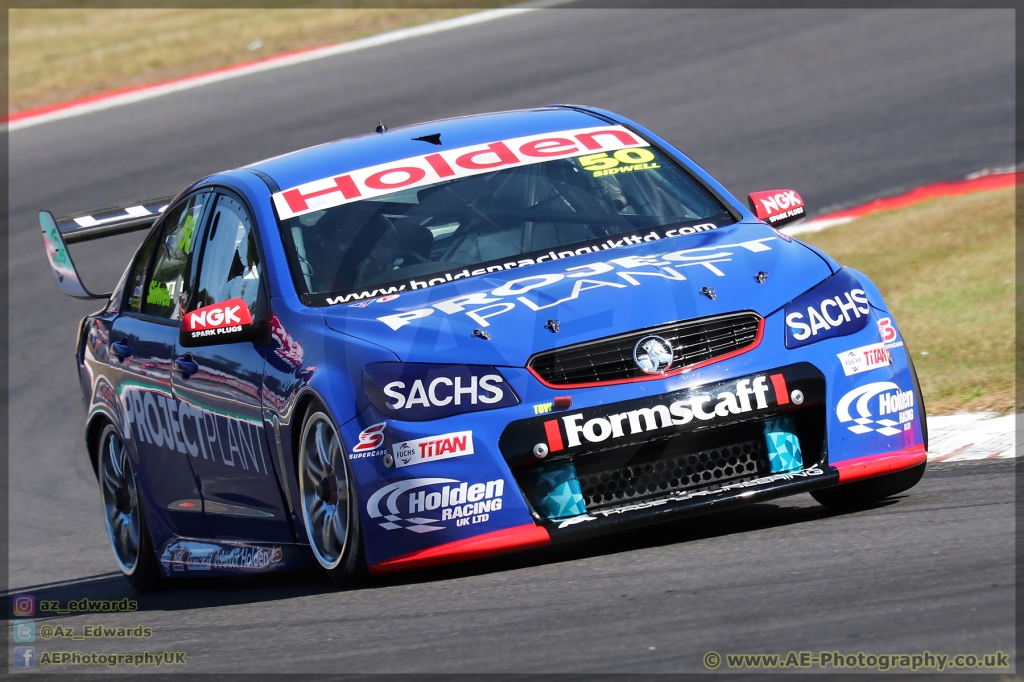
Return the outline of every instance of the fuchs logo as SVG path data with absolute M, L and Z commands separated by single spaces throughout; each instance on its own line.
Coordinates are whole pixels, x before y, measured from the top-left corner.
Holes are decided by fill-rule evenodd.
M 850 376 L 873 369 L 889 366 L 890 362 L 889 355 L 883 343 L 876 343 L 837 354 L 846 376 Z
M 634 361 L 641 370 L 648 374 L 662 374 L 670 368 L 674 359 L 672 345 L 661 337 L 652 335 L 640 339 L 634 348 Z
M 396 467 L 403 467 L 428 462 L 474 454 L 472 431 L 463 431 L 403 442 L 393 446 Z
M 353 452 L 365 452 L 379 448 L 384 443 L 384 429 L 386 425 L 385 421 L 369 426 L 358 435 L 359 441 L 353 448 Z
M 696 392 L 667 405 L 662 404 L 585 420 L 584 415 L 579 413 L 544 422 L 549 450 L 555 452 L 571 447 L 577 447 L 584 443 L 593 444 L 687 424 L 694 420 L 709 422 L 769 408 L 767 395 L 773 390 L 778 406 L 790 403 L 787 385 L 782 373 L 738 380 L 731 388 L 714 394 Z M 562 427 L 567 440 L 562 439 Z
M 215 330 L 253 324 L 253 319 L 249 311 L 249 305 L 240 298 L 232 298 L 231 300 L 206 306 L 186 313 L 181 325 L 185 332 L 197 332 Z
M 426 533 L 444 529 L 443 521 L 455 520 L 456 527 L 489 521 L 489 514 L 501 510 L 503 503 L 504 479 L 471 484 L 448 478 L 418 478 L 395 482 L 378 489 L 368 500 L 366 509 L 370 519 L 383 519 L 378 522 L 379 527 L 389 531 L 405 529 L 418 533 Z
M 828 338 L 850 334 L 865 328 L 870 318 L 870 308 L 866 293 L 855 278 L 844 269 L 811 291 L 788 304 L 785 309 L 786 332 L 786 348 L 795 348 Z
M 840 422 L 847 425 L 848 430 L 859 435 L 875 432 L 888 436 L 893 436 L 910 429 L 914 419 L 914 395 L 912 391 L 902 391 L 896 383 L 886 381 L 869 383 L 851 390 L 842 397 L 836 407 L 836 413 Z M 851 415 L 851 406 L 855 409 L 857 416 Z M 896 419 L 875 417 L 884 417 L 895 414 Z M 876 407 L 877 413 L 872 412 L 873 403 Z M 878 399 L 877 405 L 873 400 L 877 395 Z

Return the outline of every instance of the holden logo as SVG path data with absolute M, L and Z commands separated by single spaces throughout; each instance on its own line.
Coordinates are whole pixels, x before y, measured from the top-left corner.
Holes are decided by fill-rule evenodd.
M 672 347 L 668 341 L 658 336 L 645 336 L 635 345 L 633 356 L 637 365 L 645 374 L 662 374 L 670 368 L 674 360 Z

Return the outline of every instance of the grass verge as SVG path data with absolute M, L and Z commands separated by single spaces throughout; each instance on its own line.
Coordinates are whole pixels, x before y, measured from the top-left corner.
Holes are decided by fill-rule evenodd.
M 335 44 L 414 25 L 455 17 L 478 10 L 444 6 L 447 0 L 437 0 L 434 7 L 409 7 L 333 9 L 328 8 L 202 9 L 117 9 L 111 8 L 9 9 L 9 109 L 11 113 L 76 99 L 106 91 L 147 84 L 258 59 L 293 50 Z M 512 4 L 508 1 L 494 0 L 493 7 Z M 408 0 L 409 5 L 423 4 Z
M 799 237 L 820 248 L 843 264 L 869 275 L 884 296 L 916 365 L 929 414 L 990 410 L 1005 413 L 1015 409 L 1015 228 L 1014 189 L 1008 189 L 932 200 L 908 208 L 871 215 L 848 224 Z

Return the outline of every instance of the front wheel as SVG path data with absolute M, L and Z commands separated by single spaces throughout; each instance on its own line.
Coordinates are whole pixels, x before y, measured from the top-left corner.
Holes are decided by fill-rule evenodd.
M 812 497 L 821 504 L 832 509 L 841 510 L 867 506 L 875 502 L 910 489 L 920 481 L 924 473 L 927 461 L 908 469 L 871 478 L 811 492 Z
M 298 458 L 300 493 L 304 523 L 311 548 L 318 562 L 336 584 L 347 586 L 354 584 L 365 572 L 366 567 L 361 538 L 358 508 L 352 476 L 340 439 L 331 419 L 322 409 L 315 407 L 309 411 L 302 428 Z
M 101 497 L 108 536 L 116 560 L 122 572 L 131 585 L 138 591 L 145 592 L 156 589 L 161 585 L 162 579 L 140 501 L 132 462 L 121 438 L 113 425 L 108 424 L 101 433 L 98 445 L 98 469 Z

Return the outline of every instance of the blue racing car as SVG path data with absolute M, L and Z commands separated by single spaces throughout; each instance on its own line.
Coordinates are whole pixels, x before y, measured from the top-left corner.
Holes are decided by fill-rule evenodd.
M 361 576 L 459 561 L 657 523 L 804 492 L 833 508 L 865 504 L 915 486 L 925 470 L 927 438 L 924 405 L 911 359 L 883 298 L 868 279 L 778 229 L 805 216 L 804 202 L 794 190 L 757 192 L 744 205 L 692 161 L 652 132 L 611 112 L 577 106 L 553 106 L 425 123 L 324 144 L 200 179 L 174 197 L 62 219 L 39 213 L 47 255 L 59 289 L 75 297 L 107 299 L 104 308 L 81 321 L 75 357 L 87 410 L 85 435 L 114 555 L 132 586 L 145 591 L 171 577 L 270 572 L 319 564 L 336 582 L 347 585 Z M 91 294 L 76 272 L 66 245 L 136 230 L 149 232 L 112 294 Z

